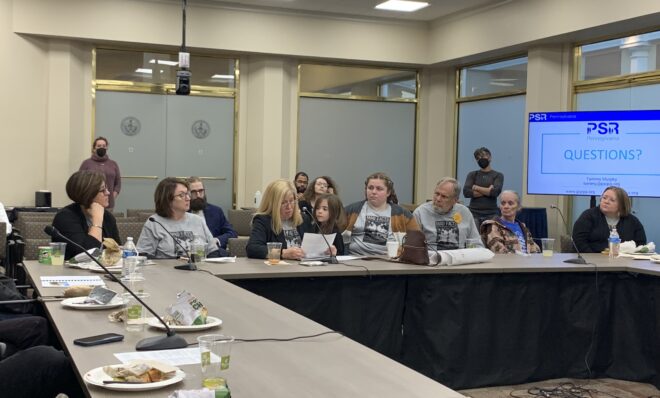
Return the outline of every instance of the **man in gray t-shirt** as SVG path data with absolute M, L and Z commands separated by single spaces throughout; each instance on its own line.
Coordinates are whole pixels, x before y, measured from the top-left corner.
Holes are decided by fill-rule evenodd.
M 430 246 L 440 250 L 450 250 L 464 248 L 466 239 L 475 239 L 478 247 L 484 247 L 471 213 L 467 207 L 457 202 L 460 192 L 460 186 L 454 178 L 445 177 L 438 182 L 434 190 L 433 201 L 422 204 L 413 213 Z

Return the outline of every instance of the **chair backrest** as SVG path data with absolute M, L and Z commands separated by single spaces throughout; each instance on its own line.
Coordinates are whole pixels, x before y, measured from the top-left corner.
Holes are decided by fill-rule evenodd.
M 138 213 L 149 213 L 154 214 L 156 210 L 152 209 L 127 209 L 126 212 L 126 216 L 129 217 L 137 217 L 138 215 Z
M 115 218 L 125 218 L 125 216 L 124 212 L 115 212 L 113 211 L 112 213 Z
M 562 253 L 576 253 L 576 251 L 573 244 L 571 236 L 567 235 L 561 235 L 560 238 L 560 248 Z
M 50 239 L 27 239 L 27 237 L 25 241 L 24 256 L 24 260 L 38 260 L 38 255 L 39 247 L 44 246 L 48 246 L 51 241 Z
M 123 243 L 127 242 L 126 241 L 127 237 L 133 237 L 134 242 L 137 244 L 140 234 L 144 225 L 144 222 L 136 221 L 138 222 L 129 222 L 121 221 L 117 220 L 117 225 L 119 236 Z
M 227 249 L 231 255 L 234 255 L 240 257 L 247 257 L 246 248 L 249 238 L 247 237 L 239 237 L 237 238 L 229 238 L 228 240 Z
M 152 211 L 153 212 L 138 212 L 136 216 L 136 217 L 138 220 L 139 221 L 146 222 L 148 218 L 154 215 L 156 213 Z
M 233 225 L 234 229 L 239 236 L 249 236 L 251 232 L 251 225 L 253 216 L 256 210 L 252 209 L 248 210 L 238 209 L 230 209 L 228 212 L 228 221 Z

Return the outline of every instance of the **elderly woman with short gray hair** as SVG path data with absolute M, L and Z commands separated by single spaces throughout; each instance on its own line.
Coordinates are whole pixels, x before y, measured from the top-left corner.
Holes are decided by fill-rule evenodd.
M 522 208 L 520 197 L 515 191 L 506 190 L 501 192 L 498 198 L 501 215 L 492 219 L 484 221 L 480 228 L 481 237 L 485 243 L 487 248 L 496 253 L 502 254 L 525 253 L 540 253 L 540 248 L 534 241 L 530 232 L 523 222 L 516 220 L 516 215 Z

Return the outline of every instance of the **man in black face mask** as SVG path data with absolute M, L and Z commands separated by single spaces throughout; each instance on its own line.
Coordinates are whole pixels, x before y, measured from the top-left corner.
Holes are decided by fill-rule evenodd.
M 105 137 L 100 136 L 95 139 L 92 146 L 92 157 L 83 161 L 79 169 L 80 170 L 89 170 L 102 172 L 105 176 L 105 184 L 110 193 L 109 200 L 108 211 L 113 211 L 116 197 L 118 196 L 121 189 L 121 176 L 119 168 L 116 162 L 110 159 L 107 154 L 108 142 Z
M 498 212 L 497 199 L 502 190 L 504 177 L 502 173 L 496 171 L 491 168 L 491 162 L 492 158 L 491 153 L 487 147 L 480 147 L 474 151 L 474 157 L 480 169 L 469 173 L 466 179 L 463 189 L 464 196 L 471 199 L 468 207 L 473 215 L 478 230 L 482 222 L 496 216 Z
M 207 225 L 211 233 L 217 241 L 219 246 L 223 249 L 227 249 L 227 243 L 229 238 L 235 238 L 238 236 L 233 227 L 227 220 L 222 209 L 219 207 L 208 203 L 205 194 L 205 189 L 202 180 L 198 177 L 189 177 L 187 181 L 190 187 L 190 193 L 191 197 L 190 206 L 190 212 L 198 215 L 204 218 Z

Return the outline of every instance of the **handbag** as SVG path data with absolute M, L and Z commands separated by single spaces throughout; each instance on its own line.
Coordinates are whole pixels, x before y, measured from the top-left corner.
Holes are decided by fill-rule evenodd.
M 425 236 L 423 232 L 418 230 L 407 230 L 402 242 L 402 250 L 398 260 L 404 263 L 419 265 L 429 265 L 430 261 L 428 253 L 428 244 Z M 440 257 L 438 254 L 438 263 L 432 265 L 434 266 L 438 266 Z

